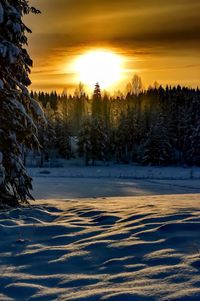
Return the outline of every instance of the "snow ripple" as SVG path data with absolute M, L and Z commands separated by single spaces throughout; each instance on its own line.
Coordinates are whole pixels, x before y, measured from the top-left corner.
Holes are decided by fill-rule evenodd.
M 46 205 L 42 201 L 30 208 L 16 209 L 0 213 L 0 301 L 12 300 L 21 301 L 25 300 L 50 301 L 56 300 L 75 301 L 104 301 L 187 300 L 200 300 L 200 201 L 198 195 L 167 196 L 76 200 L 60 201 L 49 200 Z

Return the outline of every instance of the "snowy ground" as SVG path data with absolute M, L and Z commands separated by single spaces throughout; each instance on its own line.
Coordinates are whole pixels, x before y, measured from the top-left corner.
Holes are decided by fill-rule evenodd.
M 34 180 L 35 186 L 34 195 L 42 200 L 37 200 L 31 208 L 17 209 L 0 213 L 0 301 L 26 301 L 30 300 L 41 301 L 134 301 L 159 300 L 163 301 L 172 300 L 200 300 L 200 193 L 199 179 L 182 178 L 178 180 L 147 178 L 141 180 L 110 177 L 88 178 L 56 176 L 54 172 L 41 174 L 39 170 L 34 169 L 35 175 Z
M 68 161 L 66 159 L 65 161 L 59 160 L 57 163 L 64 166 L 64 168 L 30 168 L 29 170 L 31 175 L 35 177 L 54 177 L 77 178 L 93 178 L 124 179 L 177 179 L 181 180 L 186 179 L 200 179 L 200 168 L 195 167 L 191 168 L 177 167 L 157 167 L 132 165 L 112 164 L 109 166 L 90 166 L 88 167 L 84 166 L 82 161 L 76 159 Z
M 173 194 L 200 193 L 200 168 L 195 168 L 167 167 L 165 168 L 117 165 L 107 167 L 103 166 L 99 167 L 91 167 L 69 166 L 66 168 L 35 168 L 29 169 L 30 174 L 34 177 L 34 194 L 35 198 L 45 199 L 54 198 L 60 199 L 73 198 L 113 197 L 126 196 L 152 195 L 163 194 Z
M 200 180 L 145 180 L 123 179 L 94 179 L 78 178 L 74 179 L 66 178 L 34 178 L 34 192 L 33 194 L 36 199 L 51 199 L 55 198 L 60 199 L 83 198 L 113 197 L 124 196 L 137 196 L 150 195 L 171 194 L 175 194 L 200 193 Z
M 175 300 L 200 300 L 200 294 L 200 200 L 199 195 L 165 195 L 127 198 L 88 199 L 65 201 L 38 201 L 34 207 L 25 209 L 17 209 L 0 214 L 1 257 L 0 292 L 0 300 L 41 300 L 91 301 L 104 300 L 114 301 Z

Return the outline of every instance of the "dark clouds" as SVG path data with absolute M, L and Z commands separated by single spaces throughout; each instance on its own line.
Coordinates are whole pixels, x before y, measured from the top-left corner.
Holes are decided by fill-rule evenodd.
M 86 47 L 115 47 L 129 55 L 137 54 L 137 56 L 151 55 L 156 55 L 161 58 L 173 56 L 181 56 L 189 58 L 184 62 L 184 66 L 194 64 L 194 60 L 200 61 L 200 0 L 94 0 L 30 0 L 31 4 L 41 9 L 42 14 L 38 16 L 29 16 L 26 20 L 28 24 L 33 30 L 33 34 L 30 40 L 30 49 L 36 65 L 39 69 L 34 71 L 41 72 L 39 66 L 50 65 L 49 70 L 55 67 L 56 61 L 61 62 L 64 55 L 70 57 L 79 52 Z M 200 71 L 198 65 L 195 72 L 195 84 L 198 80 L 198 71 Z M 180 61 L 178 66 L 182 68 L 183 61 Z M 149 61 L 148 68 L 150 68 Z
M 43 34 L 44 42 L 50 39 L 53 45 L 54 41 L 58 46 L 77 45 L 77 43 L 96 43 L 100 42 L 121 44 L 122 43 L 139 45 L 150 47 L 153 45 L 169 46 L 170 42 L 179 46 L 179 42 L 183 43 L 185 47 L 199 47 L 200 33 L 200 0 L 170 0 L 166 1 L 160 0 L 122 0 L 103 0 L 99 1 L 91 0 L 38 0 L 33 3 L 42 9 L 43 15 L 39 17 L 37 23 L 34 16 L 31 21 L 35 34 Z

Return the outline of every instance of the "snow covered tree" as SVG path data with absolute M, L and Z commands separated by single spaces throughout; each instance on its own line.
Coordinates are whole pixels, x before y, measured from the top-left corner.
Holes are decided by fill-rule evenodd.
M 91 122 L 90 118 L 87 118 L 83 121 L 81 129 L 78 136 L 78 146 L 79 156 L 84 156 L 85 158 L 85 165 L 87 166 L 89 165 L 89 161 L 91 156 L 92 149 L 91 144 Z
M 0 110 L 0 169 L 3 174 L 0 187 L 0 202 L 12 205 L 16 205 L 20 202 L 26 202 L 31 198 L 30 190 L 32 187 L 32 180 L 28 175 L 22 161 L 22 154 L 23 146 L 30 148 L 39 146 L 37 135 L 37 128 L 36 123 L 41 120 L 44 120 L 43 112 L 38 104 L 30 95 L 27 88 L 30 84 L 29 74 L 32 62 L 26 50 L 27 40 L 26 34 L 32 31 L 22 22 L 22 17 L 30 13 L 39 13 L 39 11 L 29 5 L 29 1 L 25 0 L 1 0 L 0 3 L 0 101 L 1 103 Z
M 69 124 L 67 120 L 63 120 L 59 114 L 58 113 L 55 119 L 55 124 L 56 142 L 56 148 L 61 156 L 66 159 L 70 159 L 72 154 L 71 153 L 71 142 L 70 144 L 71 134 Z
M 91 143 L 92 151 L 91 155 L 92 159 L 92 165 L 96 164 L 95 163 L 95 160 L 101 160 L 105 162 L 106 160 L 106 149 L 108 141 L 106 130 L 103 124 L 102 119 L 98 118 L 94 118 L 92 119 L 91 128 Z
M 145 139 L 143 144 L 141 147 L 141 161 L 143 164 L 160 165 L 167 165 L 171 163 L 172 161 L 172 147 L 170 143 L 170 140 L 168 131 L 164 117 L 160 114 L 157 121 L 153 124 L 152 125 L 146 139 Z
M 190 137 L 191 143 L 190 148 L 187 154 L 187 162 L 191 165 L 193 165 L 200 166 L 200 120 L 197 125 L 193 130 L 192 135 Z
M 186 164 L 200 166 L 200 120 L 199 118 L 200 114 L 200 110 L 199 99 L 195 97 L 190 103 L 190 108 L 188 108 L 187 125 L 185 133 L 185 145 L 184 160 Z
M 128 149 L 130 137 L 130 129 L 127 116 L 124 114 L 123 113 L 120 117 L 119 121 L 119 125 L 116 131 L 115 136 L 115 144 L 116 158 L 116 162 L 121 161 L 127 163 L 128 163 L 129 159 L 128 153 Z
M 108 142 L 108 138 L 106 132 L 106 130 L 101 120 L 97 118 L 87 118 L 83 123 L 82 128 L 80 132 L 78 137 L 79 141 L 78 143 L 79 147 L 79 153 L 81 153 L 85 155 L 85 161 L 86 165 L 89 165 L 89 161 L 92 161 L 92 165 L 96 164 L 95 163 L 95 160 L 100 160 L 105 161 L 106 159 L 106 150 Z
M 79 84 L 75 91 L 73 101 L 73 110 L 71 115 L 72 131 L 75 136 L 77 135 L 80 130 L 81 125 L 83 117 L 84 117 L 86 109 L 85 107 L 86 101 L 86 94 L 84 86 L 82 83 L 79 83 Z
M 4 181 L 5 177 L 5 172 L 4 168 L 2 164 L 3 156 L 1 152 L 0 154 L 0 185 L 2 185 Z
M 44 162 L 49 160 L 50 155 L 52 150 L 54 150 L 56 146 L 56 138 L 55 123 L 56 115 L 54 111 L 51 107 L 50 103 L 47 103 L 46 108 L 44 108 L 44 112 L 47 124 L 44 128 L 43 124 L 39 124 L 38 129 L 38 139 L 41 146 L 40 149 L 40 156 L 41 160 L 40 163 L 40 167 L 43 167 Z

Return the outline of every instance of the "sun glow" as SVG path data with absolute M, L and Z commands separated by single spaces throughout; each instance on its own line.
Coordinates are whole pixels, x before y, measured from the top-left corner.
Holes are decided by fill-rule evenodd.
M 121 56 L 110 51 L 100 50 L 91 51 L 84 54 L 78 57 L 75 62 L 74 68 L 79 80 L 91 88 L 98 82 L 103 89 L 111 87 L 112 85 L 121 80 L 122 76 L 123 66 L 123 59 Z

